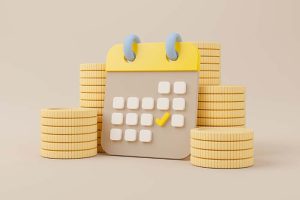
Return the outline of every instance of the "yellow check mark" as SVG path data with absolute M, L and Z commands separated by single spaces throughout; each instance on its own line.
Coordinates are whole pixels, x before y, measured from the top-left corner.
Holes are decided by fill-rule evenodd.
M 157 125 L 162 127 L 162 126 L 166 125 L 165 124 L 168 120 L 170 116 L 170 113 L 169 112 L 165 112 L 163 116 L 160 118 L 156 118 L 155 121 Z

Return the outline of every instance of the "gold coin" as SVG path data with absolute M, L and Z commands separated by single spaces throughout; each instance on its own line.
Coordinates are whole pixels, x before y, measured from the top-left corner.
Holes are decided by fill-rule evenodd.
M 214 141 L 200 140 L 191 138 L 190 143 L 191 141 L 191 147 L 196 148 L 211 150 L 240 150 L 249 149 L 253 148 L 253 139 L 242 141 L 233 141 L 235 142 L 229 141 L 221 141 L 223 142 L 218 141 Z
M 198 110 L 198 114 L 197 117 L 200 118 L 238 118 L 245 117 L 245 110 Z
M 221 82 L 220 77 L 218 78 L 199 78 L 199 84 L 200 86 L 215 85 L 220 85 Z
M 80 78 L 80 85 L 85 86 L 105 86 L 106 84 L 106 79 L 104 78 Z
M 97 111 L 97 115 L 103 115 L 103 108 L 95 108 Z M 85 106 L 80 106 L 83 107 Z
M 229 126 L 236 126 L 245 125 L 246 123 L 245 117 L 240 117 L 242 118 L 197 118 L 197 125 L 204 126 L 217 126 L 215 127 L 222 126 L 220 127 Z
M 41 141 L 50 142 L 66 143 L 75 142 L 86 142 L 90 141 L 97 140 L 97 132 L 93 132 L 95 133 L 81 134 L 68 135 L 62 134 L 50 134 L 42 133 L 41 136 Z
M 74 126 L 64 127 L 46 126 L 42 125 L 41 127 L 41 131 L 42 133 L 63 135 L 68 135 L 83 134 L 92 133 L 97 131 L 97 124 L 95 123 L 96 124 L 85 126 Z
M 232 85 L 221 85 L 219 86 L 200 86 L 199 89 L 199 93 L 206 94 L 239 94 L 244 94 L 246 89 L 245 88 L 244 86 Z
M 221 73 L 219 72 L 221 71 L 201 71 L 200 69 L 199 74 L 200 79 L 203 78 L 220 78 Z
M 219 43 L 211 42 L 195 42 L 195 44 L 198 48 L 199 49 L 219 49 L 217 50 L 221 49 L 221 45 Z
M 198 109 L 205 110 L 238 110 L 245 109 L 245 102 L 198 102 Z
M 191 163 L 196 166 L 208 168 L 222 168 L 226 169 L 235 168 L 242 168 L 249 167 L 253 165 L 254 165 L 254 158 L 250 158 L 233 160 L 217 160 L 200 158 L 191 156 L 190 159 L 191 159 Z
M 80 71 L 105 71 L 105 64 L 95 63 L 89 63 L 85 64 L 80 64 Z
M 199 149 L 195 148 L 191 148 L 191 156 L 196 157 L 208 159 L 230 160 L 237 159 L 243 159 L 253 157 L 254 151 L 253 149 L 239 150 L 229 151 L 211 150 Z
M 221 63 L 221 61 L 220 57 L 200 57 L 200 67 L 201 69 L 201 64 L 205 63 L 206 64 L 216 64 Z
M 105 78 L 106 76 L 106 71 L 80 71 L 80 78 Z
M 204 63 L 200 65 L 200 71 L 221 71 L 221 64 L 217 63 L 219 64 L 204 64 Z
M 63 127 L 71 127 L 84 126 L 95 125 L 97 122 L 97 117 L 95 116 L 96 117 L 82 118 L 76 118 L 72 119 L 60 118 L 62 119 L 54 118 L 41 118 L 41 124 L 45 126 Z
M 245 128 L 225 127 L 209 127 L 203 128 L 205 127 L 201 128 L 197 128 L 191 129 L 191 138 L 200 140 L 215 141 L 225 142 L 232 141 L 239 141 L 252 140 L 253 138 L 253 132 L 251 129 Z
M 105 86 L 80 86 L 80 92 L 83 93 L 105 93 Z
M 42 141 L 41 144 L 41 148 L 47 150 L 67 151 L 79 150 L 83 150 L 88 149 L 97 148 L 97 140 L 93 140 L 93 141 L 84 142 L 80 142 L 74 143 L 75 142 L 69 143 L 64 143 L 48 142 Z
M 198 125 L 195 127 L 200 128 L 216 128 L 214 127 L 219 128 L 229 128 L 227 127 L 231 128 L 229 127 L 234 128 L 246 128 L 246 125 L 242 125 L 228 126 L 216 126 L 218 127 L 214 126 L 204 126 Z
M 221 56 L 221 52 L 220 49 L 199 49 L 199 53 L 201 57 L 219 57 Z
M 201 92 L 198 96 L 198 101 L 205 102 L 232 102 L 241 101 L 245 101 L 245 94 L 201 94 Z
M 104 101 L 97 100 L 91 101 L 93 100 L 80 100 L 80 106 L 88 107 L 99 108 L 103 108 L 104 106 Z
M 41 110 L 41 117 L 50 118 L 79 118 L 92 117 L 97 116 L 96 110 L 94 109 L 75 108 L 47 108 Z
M 88 94 L 95 93 L 105 93 L 105 86 L 80 86 L 80 93 L 90 93 Z
M 80 93 L 80 100 L 98 100 L 103 101 L 105 96 L 105 93 Z
M 91 157 L 97 155 L 97 148 L 93 148 L 93 149 L 82 150 L 76 151 L 53 151 L 41 149 L 41 153 L 40 151 L 42 157 L 58 159 L 67 159 L 84 158 Z

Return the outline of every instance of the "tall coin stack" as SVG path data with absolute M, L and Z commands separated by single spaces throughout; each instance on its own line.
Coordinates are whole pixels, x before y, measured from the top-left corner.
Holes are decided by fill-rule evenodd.
M 199 50 L 200 58 L 200 65 L 199 78 L 200 76 L 199 82 L 200 86 L 205 85 L 219 85 L 221 81 L 220 76 L 221 78 L 221 45 L 217 43 L 198 42 L 194 44 L 196 44 Z
M 253 135 L 253 130 L 245 128 L 227 127 L 221 128 L 196 128 L 191 130 L 191 163 L 196 166 L 204 167 L 209 168 L 241 168 L 253 166 L 254 162 Z
M 41 112 L 41 156 L 48 158 L 65 159 L 80 158 L 91 157 L 97 155 L 97 111 L 94 109 L 84 109 L 80 108 L 72 109 L 67 109 L 51 108 L 49 109 L 43 109 Z
M 198 113 L 197 126 L 212 127 L 244 127 L 246 122 L 245 117 L 245 87 L 241 86 L 225 85 L 218 86 L 199 86 L 198 107 Z
M 98 152 L 103 152 L 101 145 L 102 118 L 103 114 L 104 101 L 105 89 L 106 74 L 105 69 L 105 64 L 81 64 L 80 67 L 80 106 L 83 108 L 96 108 L 97 110 L 97 118 L 98 124 L 97 122 L 98 128 L 97 126 L 98 138 Z

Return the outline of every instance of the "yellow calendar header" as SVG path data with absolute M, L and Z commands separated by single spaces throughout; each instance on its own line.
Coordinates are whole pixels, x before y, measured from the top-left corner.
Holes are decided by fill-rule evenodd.
M 133 51 L 135 52 L 136 56 L 135 60 L 131 62 L 127 61 L 124 56 L 123 49 L 123 44 L 118 44 L 113 46 L 109 51 L 107 56 L 106 65 L 106 71 L 132 72 L 135 71 L 139 72 L 144 71 L 144 72 L 159 71 L 199 71 L 200 68 L 199 63 L 199 52 L 197 48 L 194 43 L 186 42 L 177 42 L 175 48 L 179 55 L 177 60 L 175 61 L 168 60 L 166 54 L 165 43 L 141 43 L 133 45 Z

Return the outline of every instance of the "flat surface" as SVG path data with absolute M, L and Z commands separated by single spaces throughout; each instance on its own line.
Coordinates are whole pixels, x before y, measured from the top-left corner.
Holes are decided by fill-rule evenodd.
M 300 96 L 299 60 L 300 38 L 300 0 L 254 0 L 250 1 L 230 0 L 213 1 L 209 0 L 197 0 L 193 1 L 173 0 L 140 2 L 136 0 L 120 1 L 80 1 L 0 0 L 0 159 L 0 199 L 8 200 L 111 199 L 156 199 L 209 199 L 224 200 L 245 199 L 296 200 L 300 199 L 299 185 L 300 175 L 300 134 L 299 130 Z M 113 44 L 122 42 L 125 36 L 131 33 L 137 33 L 144 42 L 162 42 L 172 30 L 181 33 L 184 41 L 216 41 L 222 44 L 222 61 L 221 74 L 223 84 L 246 85 L 246 112 L 247 126 L 255 130 L 255 153 L 256 163 L 254 167 L 240 170 L 213 170 L 194 167 L 187 160 L 183 161 L 118 157 L 100 155 L 91 159 L 75 160 L 54 160 L 44 159 L 39 156 L 39 117 L 40 109 L 46 107 L 66 107 L 79 106 L 79 63 L 102 63 L 105 59 L 107 51 Z
M 100 154 L 96 157 L 79 160 L 54 160 L 41 158 L 38 154 L 38 134 L 37 129 L 33 135 L 37 138 L 28 140 L 25 133 L 16 140 L 9 140 L 1 152 L 1 196 L 10 199 L 17 199 L 21 194 L 24 199 L 54 199 L 70 198 L 75 199 L 103 198 L 118 199 L 187 199 L 205 197 L 212 199 L 242 199 L 260 199 L 270 197 L 274 199 L 299 199 L 298 191 L 299 185 L 299 138 L 289 134 L 281 135 L 274 132 L 267 134 L 261 130 L 256 132 L 255 153 L 256 163 L 254 167 L 238 170 L 221 170 L 200 168 L 192 166 L 188 160 L 168 160 L 109 156 Z M 17 141 L 18 146 L 12 144 Z

